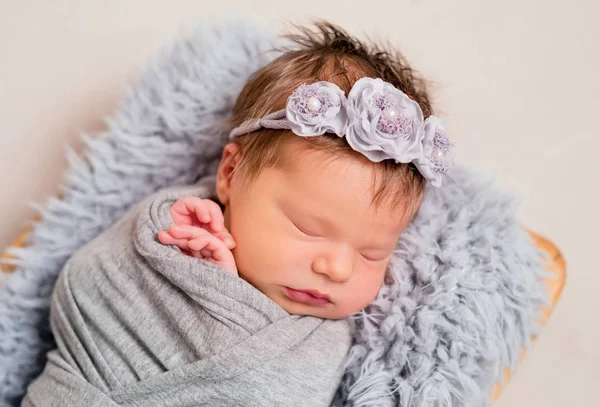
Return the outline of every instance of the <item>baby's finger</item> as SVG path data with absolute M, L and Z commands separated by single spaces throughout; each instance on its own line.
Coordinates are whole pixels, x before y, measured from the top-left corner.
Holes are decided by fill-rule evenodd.
M 167 231 L 159 231 L 157 235 L 159 241 L 163 244 L 168 245 L 173 244 L 173 243 L 176 239 L 170 235 Z
M 210 222 L 210 216 L 207 209 L 205 207 L 204 200 L 198 197 L 189 196 L 177 200 L 170 209 L 173 220 L 176 224 L 189 225 L 194 225 L 194 217 L 202 223 L 206 223 Z
M 194 250 L 190 250 L 186 253 L 195 258 L 203 259 L 206 257 L 199 251 Z
M 189 239 L 177 239 L 172 236 L 167 232 L 162 231 L 158 233 L 158 238 L 161 243 L 167 245 L 173 245 L 179 247 L 183 252 L 189 251 Z
M 236 247 L 236 243 L 231 234 L 226 230 L 224 230 L 224 231 L 213 234 L 216 236 L 223 242 L 224 242 L 227 247 L 231 250 Z
M 169 232 L 165 231 L 160 231 L 157 236 L 159 241 L 163 244 L 168 245 L 179 245 L 179 243 L 184 241 L 186 242 L 190 239 L 178 239 L 172 236 Z
M 183 198 L 178 200 L 171 206 L 170 211 L 171 216 L 175 224 L 186 225 L 193 225 L 193 217 L 196 217 L 195 213 L 187 210 L 184 200 Z
M 221 232 L 224 228 L 224 217 L 221 209 L 219 205 L 215 202 L 207 199 L 203 201 L 205 210 L 209 211 L 210 217 L 210 225 L 213 232 Z
M 169 228 L 168 233 L 172 236 L 177 239 L 192 239 L 207 234 L 211 233 L 202 228 L 188 225 L 171 225 Z
M 222 261 L 229 252 L 229 250 L 222 241 L 213 235 L 207 234 L 194 239 L 189 242 L 190 249 L 199 251 L 208 250 L 212 258 L 217 261 Z

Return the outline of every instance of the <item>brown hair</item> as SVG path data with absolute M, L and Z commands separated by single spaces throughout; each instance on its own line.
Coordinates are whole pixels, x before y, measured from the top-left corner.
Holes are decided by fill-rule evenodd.
M 299 32 L 285 35 L 292 43 L 292 48 L 285 49 L 283 54 L 252 75 L 241 92 L 234 106 L 231 124 L 236 127 L 246 120 L 261 117 L 285 107 L 287 98 L 300 84 L 321 81 L 328 81 L 339 86 L 347 95 L 356 81 L 363 77 L 380 78 L 404 92 L 420 106 L 425 118 L 433 113 L 424 80 L 418 77 L 399 52 L 374 44 L 365 44 L 331 23 L 320 21 L 315 23 L 316 31 L 306 27 L 296 27 Z M 394 203 L 407 198 L 412 205 L 420 202 L 426 181 L 413 164 L 398 164 L 391 160 L 385 160 L 376 164 L 374 184 L 377 188 L 373 200 L 377 204 L 387 197 Z M 277 165 L 279 145 L 292 133 L 288 130 L 261 129 L 237 139 L 243 154 L 238 169 L 247 181 L 254 180 L 265 167 Z M 307 149 L 320 151 L 332 156 L 360 154 L 351 149 L 346 140 L 335 135 L 326 134 L 322 136 L 304 137 Z

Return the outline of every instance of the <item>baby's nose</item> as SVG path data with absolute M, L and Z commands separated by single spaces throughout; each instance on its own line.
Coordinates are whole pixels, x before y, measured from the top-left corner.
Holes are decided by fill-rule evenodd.
M 334 253 L 317 257 L 313 262 L 313 270 L 317 273 L 326 275 L 333 281 L 340 283 L 348 281 L 352 274 L 354 264 L 353 256 L 351 252 L 347 250 L 339 250 Z

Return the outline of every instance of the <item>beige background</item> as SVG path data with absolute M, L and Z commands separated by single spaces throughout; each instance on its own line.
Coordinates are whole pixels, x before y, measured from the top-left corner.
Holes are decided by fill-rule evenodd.
M 0 247 L 6 246 L 33 214 L 24 204 L 30 200 L 38 202 L 55 193 L 66 165 L 64 150 L 67 144 L 79 151 L 79 133 L 103 130 L 103 118 L 116 108 L 123 84 L 135 78 L 137 68 L 166 41 L 188 32 L 198 17 L 209 17 L 212 21 L 229 14 L 247 16 L 260 23 L 279 24 L 285 19 L 301 22 L 313 17 L 327 18 L 355 33 L 387 38 L 399 46 L 414 66 L 438 84 L 433 88 L 438 114 L 444 117 L 457 147 L 458 160 L 497 175 L 498 182 L 523 195 L 521 214 L 524 224 L 553 239 L 565 253 L 570 273 L 564 297 L 545 332 L 500 401 L 499 406 L 600 406 L 597 387 L 600 378 L 599 271 L 597 266 L 600 195 L 598 186 L 600 145 L 598 115 L 600 86 L 599 7 L 596 1 L 513 0 L 493 1 L 375 1 L 362 2 L 322 0 L 237 2 L 233 1 L 170 0 L 36 1 L 0 0 L 0 210 L 1 216 Z

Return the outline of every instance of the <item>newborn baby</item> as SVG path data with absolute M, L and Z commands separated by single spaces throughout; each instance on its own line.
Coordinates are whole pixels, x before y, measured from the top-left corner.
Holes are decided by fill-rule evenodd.
M 169 209 L 174 224 L 157 236 L 162 243 L 176 245 L 189 255 L 207 260 L 246 280 L 289 313 L 332 319 L 344 318 L 362 309 L 372 301 L 381 286 L 389 257 L 394 249 L 400 232 L 411 218 L 413 211 L 404 207 L 395 209 L 373 206 L 371 193 L 364 193 L 371 188 L 373 164 L 365 158 L 342 156 L 328 163 L 325 153 L 311 149 L 303 137 L 280 135 L 278 156 L 280 165 L 264 169 L 246 188 L 244 175 L 236 170 L 244 156 L 238 143 L 226 145 L 216 179 L 216 201 L 189 196 L 179 200 Z M 225 207 L 224 217 L 217 202 Z
M 351 338 L 346 318 L 369 304 L 377 295 L 399 236 L 420 206 L 426 181 L 437 187 L 450 167 L 449 143 L 440 120 L 433 116 L 426 91 L 400 57 L 367 47 L 332 25 L 321 23 L 316 33 L 305 31 L 291 38 L 298 45 L 251 76 L 233 109 L 231 140 L 224 148 L 218 172 L 194 185 L 161 191 L 134 207 L 119 221 L 73 255 L 61 272 L 52 298 L 51 325 L 59 349 L 50 352 L 43 374 L 28 388 L 23 406 L 329 406 L 342 376 Z

